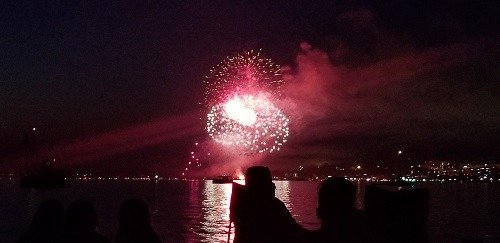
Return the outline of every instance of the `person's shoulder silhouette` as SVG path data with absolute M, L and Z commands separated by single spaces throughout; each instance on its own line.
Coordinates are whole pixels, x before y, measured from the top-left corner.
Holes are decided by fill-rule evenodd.
M 368 234 L 362 211 L 356 210 L 355 204 L 357 187 L 345 178 L 335 177 L 328 177 L 321 185 L 318 192 L 318 201 L 317 216 L 321 222 L 321 228 L 313 234 L 313 242 L 368 242 L 370 239 L 365 236 Z
M 63 227 L 64 217 L 64 208 L 60 201 L 56 200 L 47 200 L 40 205 L 31 222 L 29 226 L 27 231 L 21 235 L 17 242 L 20 243 L 30 242 L 37 243 L 44 243 L 61 242 L 62 240 Z
M 300 234 L 304 231 L 300 225 L 294 219 L 282 201 L 275 197 L 275 186 L 273 182 L 269 168 L 260 166 L 255 166 L 247 169 L 245 176 L 245 182 L 244 193 L 239 193 L 240 198 L 236 199 L 231 213 L 235 226 L 235 242 L 288 242 L 296 236 Z
M 115 240 L 116 243 L 157 243 L 162 241 L 160 239 L 152 227 L 151 224 L 150 214 L 148 206 L 146 202 L 140 199 L 128 199 L 123 202 L 120 208 L 119 213 L 119 228 Z
M 87 242 L 93 242 L 97 243 L 110 241 L 103 236 L 95 231 L 97 223 L 97 215 L 94 207 L 92 203 L 86 200 L 76 200 L 69 205 L 67 212 L 65 226 L 65 241 L 68 242 L 82 243 Z

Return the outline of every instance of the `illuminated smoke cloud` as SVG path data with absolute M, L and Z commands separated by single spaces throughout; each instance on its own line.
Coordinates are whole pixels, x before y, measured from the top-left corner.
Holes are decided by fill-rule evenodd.
M 453 138 L 464 136 L 470 128 L 479 132 L 488 131 L 495 122 L 493 111 L 490 104 L 498 103 L 492 95 L 488 95 L 488 86 L 472 89 L 463 84 L 475 84 L 464 73 L 470 75 L 470 70 L 459 69 L 460 65 L 468 66 L 490 58 L 488 52 L 495 43 L 486 39 L 466 43 L 456 44 L 414 52 L 407 51 L 391 57 L 375 59 L 370 63 L 365 63 L 349 66 L 336 63 L 332 54 L 322 49 L 314 48 L 309 43 L 301 43 L 294 67 L 284 67 L 283 78 L 285 84 L 282 89 L 283 95 L 280 105 L 292 121 L 290 129 L 293 136 L 288 146 L 294 147 L 279 155 L 285 158 L 303 157 L 313 161 L 354 161 L 360 158 L 372 159 L 377 153 L 389 151 L 399 144 L 418 144 L 434 136 L 453 143 Z M 457 103 L 457 96 L 462 99 Z

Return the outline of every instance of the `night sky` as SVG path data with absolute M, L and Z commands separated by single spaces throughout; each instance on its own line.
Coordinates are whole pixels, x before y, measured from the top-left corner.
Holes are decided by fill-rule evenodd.
M 194 141 L 207 139 L 204 129 L 203 79 L 211 68 L 228 55 L 257 48 L 283 67 L 285 81 L 283 105 L 292 119 L 290 140 L 279 153 L 275 153 L 263 161 L 276 167 L 293 168 L 300 164 L 339 163 L 390 163 L 400 148 L 414 162 L 430 160 L 499 161 L 499 85 L 500 76 L 499 17 L 496 1 L 393 1 L 275 1 L 257 3 L 212 1 L 191 3 L 167 1 L 4 1 L 0 4 L 0 168 L 6 170 L 18 169 L 23 152 L 22 137 L 33 127 L 37 127 L 38 147 L 48 156 L 58 157 L 63 168 L 83 168 L 104 173 L 159 172 L 174 175 L 182 167 Z

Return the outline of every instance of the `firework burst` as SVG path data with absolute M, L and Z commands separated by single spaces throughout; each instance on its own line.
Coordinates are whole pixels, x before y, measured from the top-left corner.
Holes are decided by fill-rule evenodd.
M 225 103 L 212 106 L 207 116 L 207 133 L 217 142 L 226 145 L 241 147 L 247 152 L 251 153 L 268 151 L 272 152 L 279 149 L 287 140 L 289 133 L 289 119 L 273 104 L 262 94 L 256 96 L 252 95 L 234 96 Z
M 281 96 L 280 88 L 282 84 L 282 79 L 281 68 L 278 64 L 273 63 L 271 59 L 263 57 L 259 51 L 252 50 L 244 53 L 226 57 L 223 61 L 210 70 L 209 74 L 205 80 L 205 104 L 209 106 L 224 102 L 229 98 L 237 94 L 244 94 L 253 93 L 256 91 L 266 93 L 273 97 L 278 98 Z
M 211 70 L 206 80 L 205 103 L 208 107 L 207 122 L 206 126 L 209 136 L 218 143 L 239 148 L 246 154 L 277 151 L 287 140 L 289 133 L 289 119 L 273 102 L 281 97 L 280 88 L 283 83 L 280 66 L 273 63 L 271 59 L 263 57 L 260 52 L 250 51 L 245 53 L 226 58 Z

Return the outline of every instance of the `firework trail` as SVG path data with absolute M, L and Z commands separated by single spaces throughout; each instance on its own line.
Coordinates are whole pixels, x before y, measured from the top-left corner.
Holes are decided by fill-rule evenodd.
M 205 145 L 195 141 L 188 157 L 186 166 L 182 169 L 181 176 L 184 177 L 191 177 L 196 175 L 196 173 L 192 173 L 196 170 L 201 168 L 208 160 L 211 155 L 211 153 L 206 151 Z

